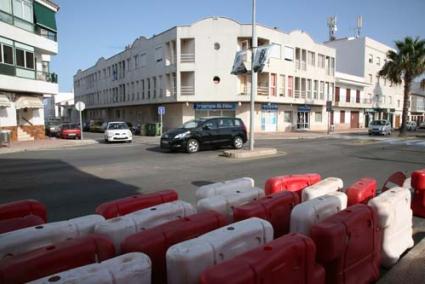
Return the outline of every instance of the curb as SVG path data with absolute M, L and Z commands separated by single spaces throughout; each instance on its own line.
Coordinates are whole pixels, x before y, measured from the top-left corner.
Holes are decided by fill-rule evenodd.
M 73 141 L 73 143 L 64 143 L 64 144 L 48 146 L 44 145 L 40 145 L 40 147 L 30 148 L 32 147 L 26 148 L 13 148 L 13 146 L 9 148 L 0 148 L 0 155 L 15 153 L 24 152 L 40 151 L 49 150 L 55 150 L 65 148 L 69 148 L 83 146 L 96 144 L 100 143 L 98 141 L 91 139 L 87 140 L 79 141 Z

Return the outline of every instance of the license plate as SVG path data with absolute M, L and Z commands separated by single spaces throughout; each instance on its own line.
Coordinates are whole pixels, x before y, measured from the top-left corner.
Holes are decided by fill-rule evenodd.
M 72 133 L 70 134 L 67 135 L 69 136 L 76 136 L 76 134 Z
M 169 144 L 169 141 L 164 140 L 163 142 L 162 140 L 162 144 Z

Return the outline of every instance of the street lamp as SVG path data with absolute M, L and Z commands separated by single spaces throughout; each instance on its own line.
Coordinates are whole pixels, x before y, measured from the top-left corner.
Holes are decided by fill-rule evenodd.
M 258 43 L 256 32 L 256 0 L 252 0 L 252 46 L 251 69 L 251 77 L 252 75 L 251 84 L 251 89 L 250 112 L 250 119 L 249 150 L 252 151 L 254 150 L 254 129 L 255 129 L 254 125 L 255 103 L 255 98 L 257 91 L 257 74 L 254 70 L 254 63 L 255 53 Z

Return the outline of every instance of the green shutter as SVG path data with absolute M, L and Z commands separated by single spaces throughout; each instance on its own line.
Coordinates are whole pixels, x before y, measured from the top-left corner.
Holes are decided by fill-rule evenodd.
M 56 22 L 55 17 L 55 12 L 51 10 L 43 5 L 37 2 L 34 2 L 34 11 L 36 24 L 42 27 L 56 32 L 57 30 Z

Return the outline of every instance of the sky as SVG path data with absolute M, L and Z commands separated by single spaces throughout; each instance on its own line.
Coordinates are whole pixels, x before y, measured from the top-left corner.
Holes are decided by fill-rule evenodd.
M 73 75 L 80 69 L 85 69 L 95 64 L 99 57 L 107 58 L 121 51 L 139 36 L 150 37 L 174 26 L 190 24 L 200 19 L 211 16 L 226 16 L 243 23 L 251 23 L 251 0 L 138 0 L 54 0 L 61 7 L 57 15 L 59 53 L 52 59 L 51 70 L 59 75 L 59 88 L 61 92 L 71 91 L 73 86 Z M 425 0 L 261 0 L 257 0 L 257 22 L 265 26 L 276 27 L 285 32 L 300 29 L 311 35 L 316 42 L 322 42 L 328 40 L 327 16 L 337 16 L 337 37 L 353 36 L 357 16 L 363 16 L 363 26 L 362 35 L 371 37 L 390 46 L 394 46 L 394 41 L 409 36 L 425 38 Z

